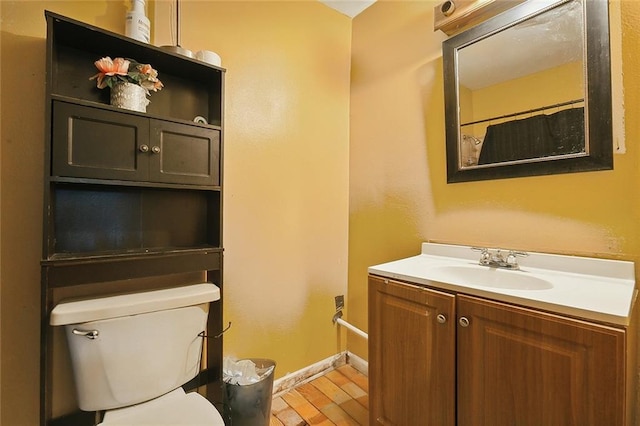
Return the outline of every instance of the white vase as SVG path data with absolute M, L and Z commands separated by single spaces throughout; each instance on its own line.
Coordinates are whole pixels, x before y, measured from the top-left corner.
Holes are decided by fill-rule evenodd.
M 140 112 L 146 112 L 146 108 L 149 103 L 146 90 L 140 86 L 132 83 L 124 82 L 118 82 L 111 89 L 110 103 L 113 106 Z

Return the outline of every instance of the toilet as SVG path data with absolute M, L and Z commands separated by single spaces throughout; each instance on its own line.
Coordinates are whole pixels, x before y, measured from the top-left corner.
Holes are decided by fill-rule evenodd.
M 210 282 L 179 287 L 89 299 L 64 301 L 56 305 L 50 314 L 50 325 L 64 326 L 68 344 L 80 409 L 84 411 L 105 411 L 101 425 L 200 425 L 223 426 L 224 422 L 219 412 L 208 400 L 196 392 L 186 393 L 181 386 L 199 374 L 203 343 L 202 333 L 206 330 L 209 303 L 220 298 L 220 289 Z

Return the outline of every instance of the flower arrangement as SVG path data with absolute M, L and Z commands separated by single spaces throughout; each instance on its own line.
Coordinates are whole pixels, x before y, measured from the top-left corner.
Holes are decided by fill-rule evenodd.
M 140 86 L 145 89 L 147 96 L 151 90 L 155 92 L 160 90 L 164 87 L 162 83 L 158 78 L 158 72 L 148 64 L 141 64 L 134 60 L 119 58 L 112 59 L 109 57 L 105 57 L 98 60 L 94 63 L 97 68 L 100 72 L 90 78 L 90 80 L 96 79 L 98 88 L 102 89 L 108 86 L 112 88 L 119 82 L 131 83 Z

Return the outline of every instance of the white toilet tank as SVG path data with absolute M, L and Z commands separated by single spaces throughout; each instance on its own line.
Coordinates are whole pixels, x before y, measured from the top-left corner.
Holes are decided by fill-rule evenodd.
M 86 411 L 106 410 L 140 403 L 157 397 L 179 387 L 199 373 L 203 338 L 199 334 L 206 330 L 209 302 L 220 299 L 220 289 L 211 283 L 202 283 L 188 286 L 91 299 L 61 302 L 51 311 L 50 324 L 54 326 L 64 325 L 69 346 L 80 409 Z

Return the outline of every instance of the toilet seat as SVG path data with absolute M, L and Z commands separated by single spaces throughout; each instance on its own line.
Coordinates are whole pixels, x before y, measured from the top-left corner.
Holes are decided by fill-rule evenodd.
M 105 413 L 103 422 L 97 426 L 128 425 L 186 425 L 194 426 L 198 425 L 219 426 L 224 426 L 223 419 L 215 407 L 205 398 L 196 392 L 185 393 L 182 388 L 178 388 L 162 396 L 137 405 L 110 410 Z

